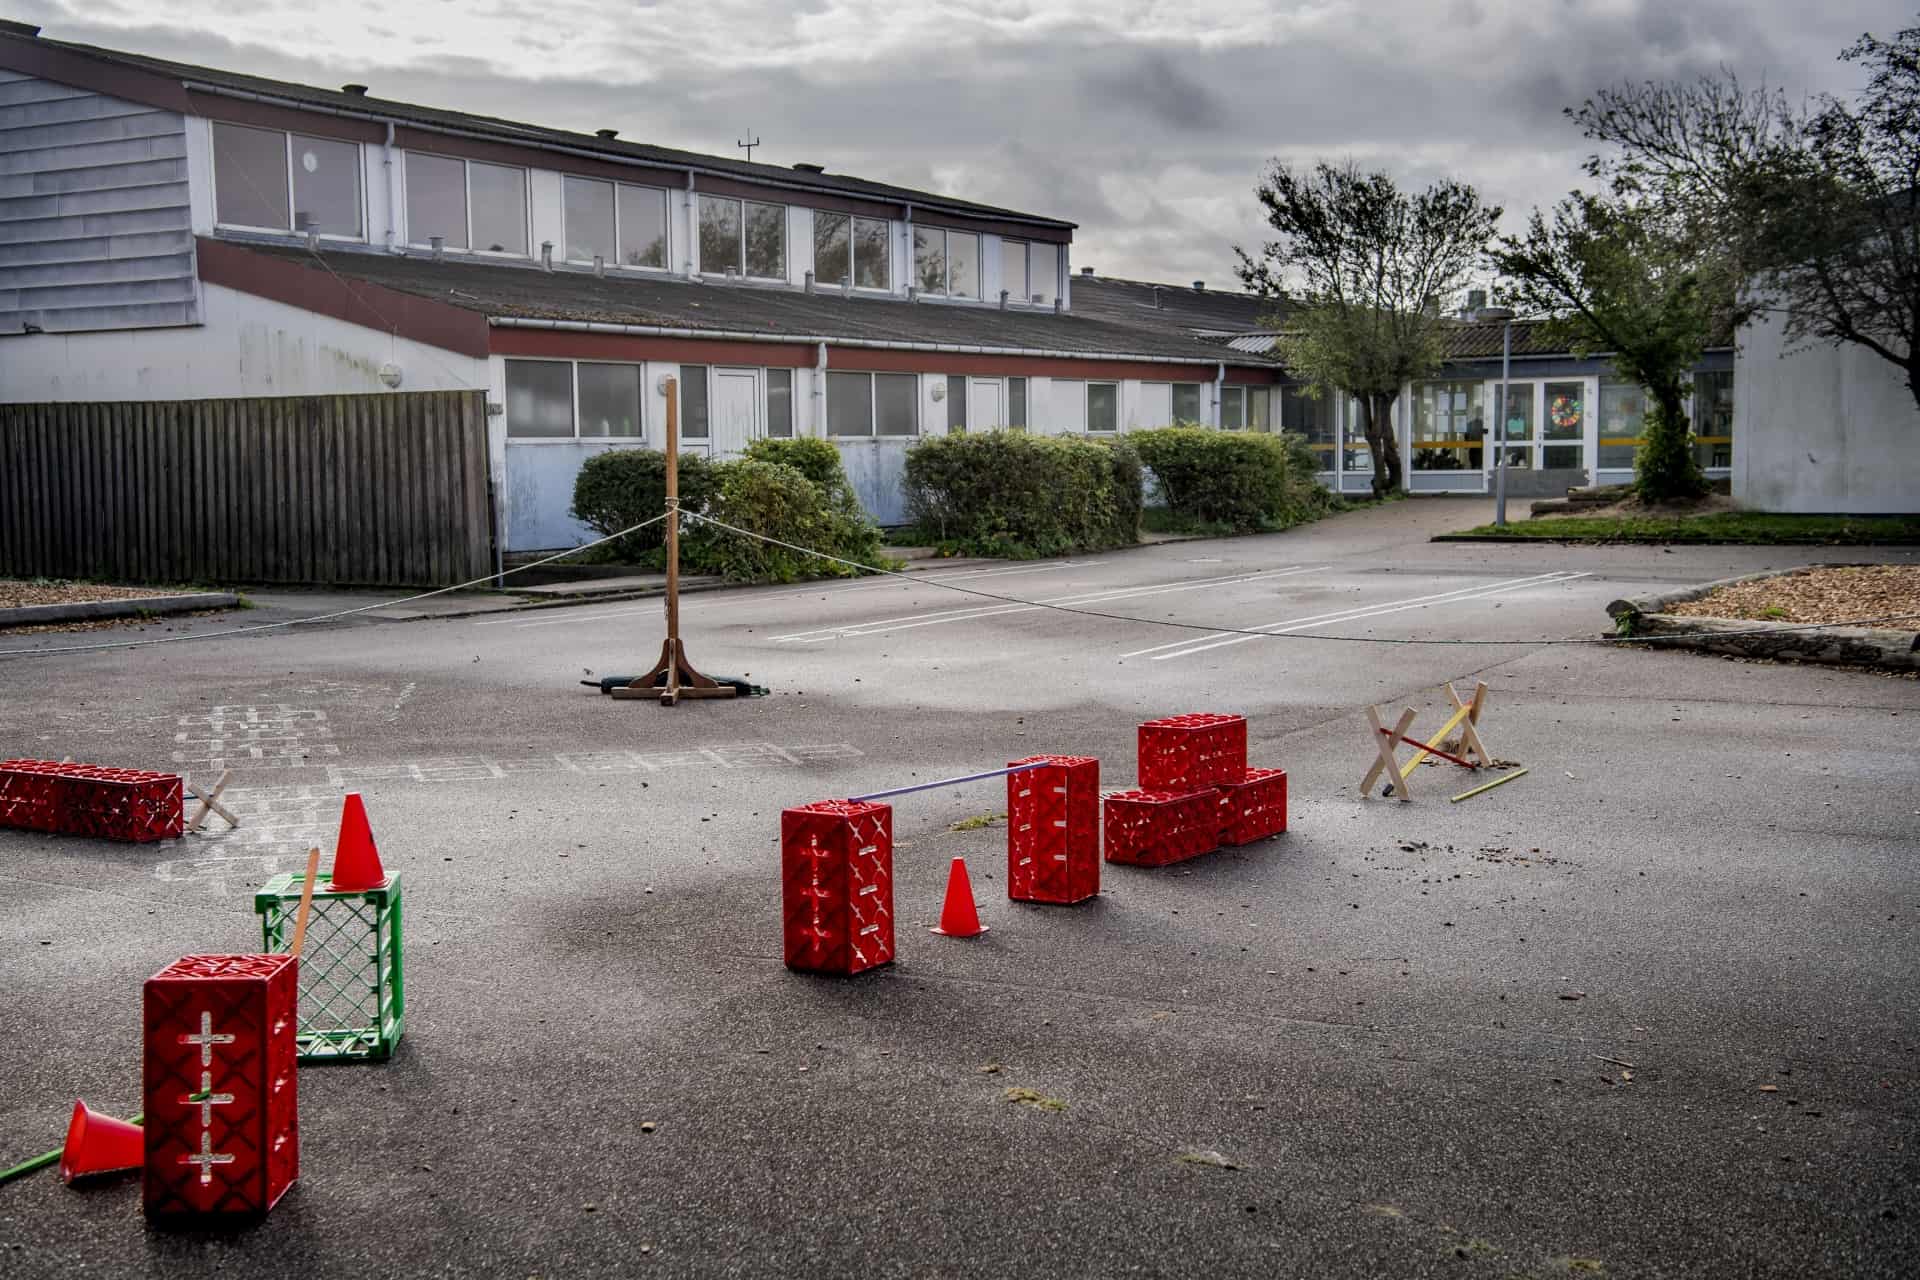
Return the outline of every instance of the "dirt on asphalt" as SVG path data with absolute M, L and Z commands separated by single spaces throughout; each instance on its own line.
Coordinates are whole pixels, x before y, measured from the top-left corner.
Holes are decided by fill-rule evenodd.
M 8 608 L 135 599 L 171 594 L 162 588 L 127 586 L 117 586 L 61 580 L 40 579 L 28 580 L 0 579 L 0 608 Z

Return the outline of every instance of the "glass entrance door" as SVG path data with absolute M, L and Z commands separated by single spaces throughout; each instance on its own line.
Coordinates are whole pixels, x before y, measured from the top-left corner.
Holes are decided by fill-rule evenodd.
M 1548 382 L 1544 388 L 1544 416 L 1542 426 L 1542 467 L 1554 469 L 1588 468 L 1585 441 L 1586 420 L 1585 383 L 1580 381 Z
M 1535 414 L 1536 384 L 1529 382 L 1506 383 L 1507 395 L 1503 400 L 1501 383 L 1493 384 L 1494 422 L 1504 422 L 1506 465 L 1510 470 L 1537 469 L 1537 434 L 1535 430 Z M 1497 464 L 1498 446 L 1487 449 L 1487 466 L 1490 472 Z M 1510 409 L 1505 401 L 1511 400 Z

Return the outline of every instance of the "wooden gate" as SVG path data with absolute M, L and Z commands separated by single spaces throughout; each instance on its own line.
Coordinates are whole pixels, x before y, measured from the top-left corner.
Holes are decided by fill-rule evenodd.
M 146 583 L 269 583 L 445 585 L 481 577 L 493 570 L 485 395 L 481 390 L 360 395 L 179 401 L 0 405 L 0 576 L 75 577 Z

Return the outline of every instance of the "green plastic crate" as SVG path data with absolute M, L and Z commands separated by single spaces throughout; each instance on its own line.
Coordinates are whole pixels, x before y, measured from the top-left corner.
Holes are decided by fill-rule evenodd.
M 404 1016 L 401 882 L 396 873 L 380 888 L 353 892 L 333 892 L 325 875 L 316 883 L 299 972 L 298 1056 L 301 1061 L 384 1060 L 391 1056 L 402 1035 Z M 265 951 L 272 955 L 289 952 L 305 874 L 289 873 L 273 877 L 255 894 L 254 909 L 262 918 Z

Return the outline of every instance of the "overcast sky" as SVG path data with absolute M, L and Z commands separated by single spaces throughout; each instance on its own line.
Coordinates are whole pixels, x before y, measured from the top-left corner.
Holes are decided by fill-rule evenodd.
M 1886 34 L 1915 22 L 1920 0 L 858 0 L 715 0 L 652 4 L 583 0 L 385 0 L 245 0 L 0 0 L 4 15 L 44 26 L 46 35 L 326 86 L 363 81 L 378 95 L 584 131 L 616 127 L 624 137 L 730 156 L 749 129 L 764 141 L 754 158 L 785 165 L 798 162 L 1077 221 L 1074 264 L 1143 280 L 1232 282 L 1233 244 L 1258 245 L 1264 230 L 1251 189 L 1272 159 L 1353 158 L 1416 185 L 1449 173 L 1474 182 L 1513 219 L 1575 185 L 1585 147 L 1559 112 L 1599 87 L 1632 78 L 1690 78 L 1723 65 L 1798 93 L 1851 90 L 1859 74 L 1834 59 L 1863 30 Z

